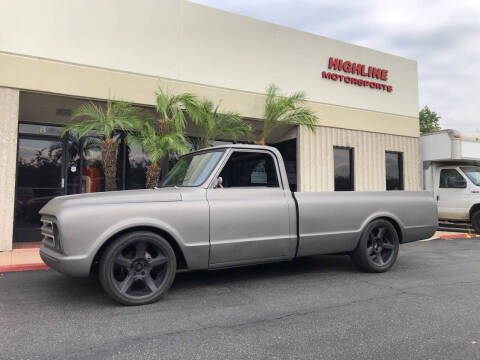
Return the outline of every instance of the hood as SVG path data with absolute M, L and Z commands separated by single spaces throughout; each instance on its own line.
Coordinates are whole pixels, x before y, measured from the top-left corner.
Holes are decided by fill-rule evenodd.
M 93 205 L 107 204 L 130 203 L 157 202 L 162 202 L 181 201 L 182 199 L 179 189 L 175 188 L 160 188 L 158 189 L 153 189 L 131 190 L 91 193 L 87 193 L 74 195 L 60 196 L 49 201 L 39 212 L 40 214 L 53 215 L 58 212 L 58 209 L 72 206 Z

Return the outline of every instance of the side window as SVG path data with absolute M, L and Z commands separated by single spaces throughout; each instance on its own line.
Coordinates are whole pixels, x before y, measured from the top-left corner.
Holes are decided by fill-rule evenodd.
M 458 171 L 454 169 L 442 169 L 440 175 L 440 180 L 439 187 L 442 188 L 465 188 L 466 186 L 466 181 Z
M 354 148 L 336 147 L 335 145 L 334 150 L 334 191 L 354 191 Z
M 220 175 L 223 181 L 221 186 L 224 188 L 243 187 L 279 187 L 276 168 L 274 160 L 272 156 L 266 153 L 245 152 L 237 151 L 232 154 Z

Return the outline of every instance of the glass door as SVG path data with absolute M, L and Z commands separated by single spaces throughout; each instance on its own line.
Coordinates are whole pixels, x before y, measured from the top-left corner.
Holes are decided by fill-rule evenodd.
M 25 136 L 19 136 L 17 164 L 17 180 L 15 206 L 14 237 L 15 242 L 24 241 L 40 241 L 40 218 L 38 211 L 52 198 L 64 194 L 63 159 L 64 152 L 62 142 L 59 138 L 47 137 Z

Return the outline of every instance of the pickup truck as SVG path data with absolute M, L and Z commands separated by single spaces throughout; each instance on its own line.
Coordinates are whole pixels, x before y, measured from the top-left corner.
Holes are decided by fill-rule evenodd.
M 87 276 L 96 272 L 104 289 L 114 300 L 127 305 L 145 304 L 158 300 L 170 287 L 178 270 L 214 269 L 288 260 L 300 257 L 321 254 L 350 254 L 353 261 L 360 269 L 370 272 L 383 272 L 391 268 L 397 258 L 400 244 L 431 237 L 437 229 L 437 209 L 431 193 L 424 191 L 355 192 L 307 193 L 290 191 L 284 164 L 280 152 L 272 147 L 252 145 L 225 145 L 193 152 L 182 157 L 156 189 L 122 191 L 62 196 L 53 199 L 40 210 L 43 241 L 40 254 L 45 263 L 60 272 L 75 276 Z

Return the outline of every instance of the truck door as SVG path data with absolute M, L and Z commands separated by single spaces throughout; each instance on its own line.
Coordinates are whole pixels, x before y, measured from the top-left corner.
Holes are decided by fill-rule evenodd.
M 444 168 L 440 170 L 437 194 L 438 210 L 440 219 L 467 219 L 470 206 L 470 195 L 468 188 L 468 182 L 460 172 L 455 168 Z
M 289 207 L 289 201 L 293 201 L 292 197 L 280 185 L 278 167 L 275 159 L 269 151 L 249 150 L 234 150 L 219 174 L 219 184 L 207 189 L 207 198 L 210 209 L 210 266 L 215 267 L 258 262 L 268 260 L 293 258 L 296 245 L 296 233 L 290 234 Z

